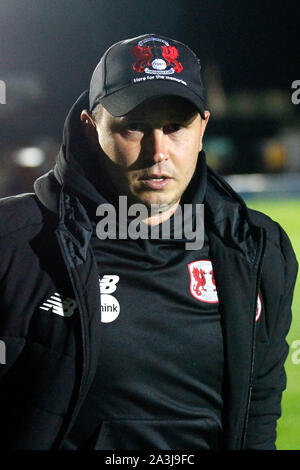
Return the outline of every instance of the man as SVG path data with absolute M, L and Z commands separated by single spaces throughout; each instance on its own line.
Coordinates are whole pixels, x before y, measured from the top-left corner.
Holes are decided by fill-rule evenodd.
M 297 264 L 290 242 L 281 227 L 263 214 L 248 209 L 242 199 L 206 165 L 202 145 L 209 114 L 205 105 L 199 58 L 183 43 L 159 35 L 148 34 L 117 43 L 107 50 L 94 71 L 88 91 L 84 92 L 73 106 L 65 123 L 63 143 L 54 170 L 35 181 L 35 192 L 1 200 L 1 334 L 6 346 L 6 364 L 1 366 L 1 423 L 5 433 L 1 447 L 16 449 L 275 449 L 276 422 L 281 412 L 281 396 L 286 384 L 284 364 L 288 351 L 286 336 L 291 322 L 291 307 Z M 199 215 L 204 205 L 204 230 Z M 137 223 L 137 208 L 142 214 Z

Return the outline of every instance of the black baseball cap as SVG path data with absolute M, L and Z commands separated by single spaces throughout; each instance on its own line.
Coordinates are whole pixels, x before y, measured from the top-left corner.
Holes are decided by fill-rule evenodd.
M 187 99 L 195 105 L 204 119 L 205 107 L 205 92 L 200 72 L 201 70 L 200 60 L 189 47 L 178 41 L 157 34 L 146 34 L 140 36 L 115 43 L 105 52 L 92 74 L 89 92 L 89 103 L 91 112 L 99 102 L 111 114 L 116 117 L 125 115 L 145 101 L 167 95 L 180 96 Z

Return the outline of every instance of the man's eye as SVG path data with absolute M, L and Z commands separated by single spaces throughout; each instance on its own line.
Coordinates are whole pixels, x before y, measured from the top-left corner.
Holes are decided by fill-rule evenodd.
M 164 127 L 164 131 L 166 134 L 173 133 L 180 131 L 183 127 L 183 125 L 178 123 L 171 123 L 165 126 Z
M 140 123 L 131 123 L 127 125 L 126 128 L 127 131 L 135 132 L 139 132 L 143 131 L 143 125 Z

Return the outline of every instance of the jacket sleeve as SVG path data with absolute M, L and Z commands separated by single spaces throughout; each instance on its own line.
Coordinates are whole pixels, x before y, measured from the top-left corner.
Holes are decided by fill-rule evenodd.
M 287 334 L 289 330 L 292 316 L 291 309 L 295 284 L 297 275 L 298 265 L 294 252 L 288 237 L 282 228 L 278 225 L 280 233 L 280 242 L 284 268 L 284 286 L 283 291 L 277 312 L 268 312 L 268 316 L 272 316 L 273 323 L 269 339 L 263 346 L 260 352 L 261 358 L 259 369 L 253 384 L 245 445 L 244 449 L 253 450 L 276 450 L 276 431 L 277 421 L 281 414 L 281 405 L 282 393 L 286 387 L 286 374 L 284 366 L 288 353 L 289 349 L 286 339 Z

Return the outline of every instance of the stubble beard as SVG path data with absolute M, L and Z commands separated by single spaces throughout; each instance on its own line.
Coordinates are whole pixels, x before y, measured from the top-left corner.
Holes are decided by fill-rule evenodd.
M 177 205 L 180 201 L 182 196 L 188 185 L 188 183 L 182 188 L 178 188 L 171 194 L 163 194 L 155 196 L 154 198 L 151 194 L 150 199 L 147 195 L 143 196 L 138 193 L 128 193 L 128 205 L 136 203 L 142 204 L 147 207 L 148 211 L 152 211 L 152 214 L 156 214 L 163 213 L 171 209 L 175 205 Z M 155 193 L 155 191 L 152 192 Z

